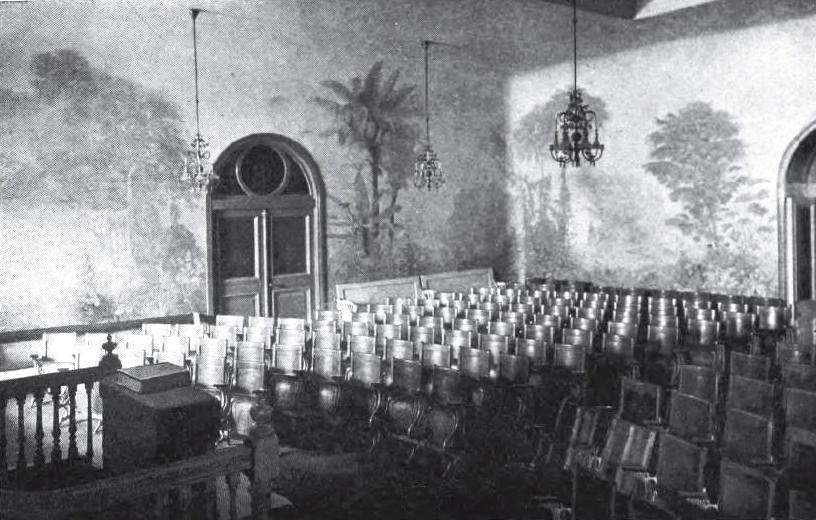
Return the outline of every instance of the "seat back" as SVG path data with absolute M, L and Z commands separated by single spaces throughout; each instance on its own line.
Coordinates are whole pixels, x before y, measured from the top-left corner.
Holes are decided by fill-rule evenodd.
M 215 320 L 215 326 L 230 326 L 234 327 L 238 330 L 242 330 L 245 325 L 245 317 L 241 315 L 216 315 Z
M 562 343 L 572 345 L 585 347 L 590 350 L 592 349 L 595 335 L 593 331 L 581 329 L 569 328 L 561 330 L 562 339 Z
M 499 361 L 499 355 L 509 353 L 509 337 L 504 335 L 492 334 L 479 334 L 479 349 L 490 353 L 490 362 L 491 366 L 497 366 Z
M 385 357 L 387 359 L 393 358 L 410 360 L 414 358 L 415 350 L 414 343 L 408 340 L 394 339 L 388 339 L 386 342 Z
M 492 321 L 488 323 L 487 330 L 489 334 L 506 336 L 510 337 L 514 337 L 516 334 L 516 325 L 514 322 L 498 321 Z
M 462 373 L 470 378 L 477 379 L 485 378 L 489 377 L 490 369 L 490 352 L 472 348 L 462 348 L 459 353 L 460 357 L 459 362 Z
M 333 330 L 316 330 L 312 332 L 312 350 L 341 350 L 341 335 Z
M 500 354 L 499 359 L 499 379 L 511 383 L 522 384 L 527 383 L 529 376 L 529 362 L 528 358 L 524 356 L 505 354 Z
M 248 316 L 247 319 L 247 327 L 254 328 L 263 328 L 274 329 L 276 325 L 276 320 L 274 317 Z M 281 319 L 287 319 L 285 318 L 280 318 L 278 321 Z
M 682 364 L 677 366 L 677 387 L 680 392 L 698 397 L 714 403 L 718 402 L 719 392 L 719 376 L 714 368 L 703 366 Z
M 658 485 L 674 491 L 685 492 L 701 492 L 705 486 L 705 468 L 708 456 L 707 450 L 670 433 L 666 432 L 660 434 L 657 458 L 656 476 Z
M 454 370 L 438 366 L 434 366 L 432 376 L 432 394 L 436 401 L 442 404 L 461 403 L 464 399 L 464 390 L 462 378 L 462 372 L 458 370 Z
M 582 373 L 586 372 L 586 347 L 568 344 L 555 344 L 553 354 L 553 366 L 565 368 L 577 373 Z
M 784 400 L 785 422 L 786 426 L 803 429 L 812 432 L 816 432 L 816 396 L 816 392 L 794 388 L 785 388 L 784 393 Z
M 730 408 L 726 410 L 725 424 L 722 436 L 721 445 L 722 454 L 729 459 L 743 464 L 752 465 L 763 462 L 771 462 L 773 458 L 773 444 L 774 426 L 772 418 L 755 414 L 741 410 Z
M 312 370 L 315 374 L 328 379 L 336 377 L 340 377 L 343 375 L 342 366 L 342 354 L 340 350 L 336 349 L 312 349 Z
M 412 392 L 419 392 L 422 388 L 422 366 L 419 361 L 410 360 L 395 358 L 391 358 L 392 386 L 401 390 Z
M 351 378 L 352 380 L 367 386 L 381 383 L 382 379 L 382 374 L 381 357 L 375 354 L 359 353 L 351 353 Z
M 540 366 L 547 364 L 547 343 L 538 339 L 530 338 L 516 338 L 515 351 L 516 355 L 525 357 L 534 365 Z
M 364 353 L 373 354 L 376 350 L 376 338 L 371 336 L 362 336 L 354 335 L 349 338 L 349 349 L 351 353 Z
M 739 409 L 769 418 L 773 417 L 776 403 L 776 388 L 774 384 L 764 381 L 744 377 L 736 375 L 732 375 L 729 379 L 729 386 L 726 404 L 727 408 Z
M 602 336 L 601 348 L 605 355 L 612 358 L 626 361 L 630 361 L 634 360 L 635 354 L 634 350 L 635 342 L 635 338 L 631 336 L 627 336 L 610 333 L 604 333 Z
M 451 349 L 449 345 L 433 344 L 431 345 L 425 345 L 423 348 L 421 357 L 423 366 L 427 368 L 438 366 L 449 368 L 451 361 Z
M 720 465 L 720 480 L 718 505 L 720 514 L 729 518 L 770 520 L 773 516 L 773 501 L 776 491 L 776 482 L 758 470 L 724 459 Z
M 712 402 L 675 390 L 672 394 L 670 407 L 669 422 L 669 429 L 672 433 L 690 441 L 706 440 L 713 440 L 715 432 L 715 408 Z
M 275 345 L 272 350 L 272 366 L 277 369 L 289 374 L 293 374 L 304 369 L 303 360 L 303 347 L 284 345 Z
M 663 388 L 658 385 L 626 377 L 622 377 L 621 382 L 619 413 L 620 417 L 635 424 L 658 423 L 662 420 L 663 395 Z
M 730 352 L 729 373 L 732 376 L 741 376 L 766 381 L 769 379 L 771 366 L 771 358 L 766 356 L 758 355 L 753 355 L 740 352 Z
M 784 385 L 789 388 L 796 388 L 805 390 L 816 391 L 816 366 L 799 364 L 783 363 L 780 367 L 781 378 Z

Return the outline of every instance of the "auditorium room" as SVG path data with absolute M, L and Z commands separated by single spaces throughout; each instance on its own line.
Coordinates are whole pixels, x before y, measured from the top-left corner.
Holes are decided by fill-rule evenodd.
M 60 519 L 505 520 L 816 520 L 816 187 L 816 1 L 794 0 L 0 0 L 0 435 L 0 519 Z

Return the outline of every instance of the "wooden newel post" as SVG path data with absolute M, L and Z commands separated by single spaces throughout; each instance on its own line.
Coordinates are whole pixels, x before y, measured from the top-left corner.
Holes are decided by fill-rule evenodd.
M 251 475 L 250 489 L 252 512 L 252 517 L 257 520 L 267 520 L 271 518 L 271 495 L 273 482 L 279 475 L 280 468 L 279 459 L 279 441 L 272 424 L 272 408 L 266 401 L 266 391 L 256 392 L 257 402 L 250 410 L 250 415 L 255 424 L 249 431 L 249 442 L 253 451 L 253 465 Z

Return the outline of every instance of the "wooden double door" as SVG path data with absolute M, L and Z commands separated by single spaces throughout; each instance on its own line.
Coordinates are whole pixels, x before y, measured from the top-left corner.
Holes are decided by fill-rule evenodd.
M 319 296 L 319 252 L 315 238 L 319 231 L 316 225 L 314 199 L 305 195 L 283 195 L 214 201 L 210 214 L 212 272 L 214 285 L 214 313 L 225 314 L 306 318 L 317 303 Z

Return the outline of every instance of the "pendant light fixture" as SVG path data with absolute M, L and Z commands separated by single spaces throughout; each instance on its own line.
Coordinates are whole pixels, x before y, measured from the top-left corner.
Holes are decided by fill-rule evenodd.
M 415 170 L 414 183 L 417 188 L 425 188 L 430 191 L 433 188 L 438 189 L 444 182 L 441 164 L 431 146 L 430 135 L 429 81 L 429 48 L 431 44 L 436 42 L 425 40 L 423 41 L 424 55 L 424 76 L 425 82 L 424 87 L 426 135 L 426 140 L 424 152 L 417 159 L 415 165 Z
M 196 192 L 208 192 L 220 179 L 213 169 L 210 159 L 209 143 L 203 137 L 200 130 L 199 91 L 199 81 L 197 49 L 196 19 L 203 9 L 191 8 L 193 32 L 193 48 L 195 95 L 195 110 L 196 132 L 184 159 L 184 167 L 180 177 L 181 182 L 189 186 Z
M 570 165 L 577 167 L 581 165 L 581 157 L 593 166 L 600 159 L 604 151 L 604 145 L 599 142 L 596 114 L 583 102 L 581 94 L 577 86 L 577 0 L 573 0 L 573 87 L 569 94 L 569 101 L 567 109 L 556 116 L 556 125 L 554 139 L 550 147 L 550 152 L 553 159 L 563 167 Z M 594 134 L 594 140 L 590 141 L 590 134 Z

